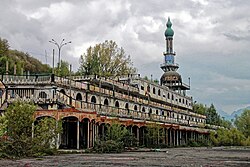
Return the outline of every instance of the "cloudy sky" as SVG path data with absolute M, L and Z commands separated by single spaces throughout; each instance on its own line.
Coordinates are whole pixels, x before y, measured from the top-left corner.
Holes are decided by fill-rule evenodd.
M 67 45 L 62 48 L 62 59 L 70 62 L 76 71 L 79 65 L 79 56 L 85 52 L 87 47 L 92 46 L 105 40 L 114 40 L 130 55 L 134 64 L 138 69 L 139 73 L 143 76 L 152 74 L 154 78 L 159 78 L 163 73 L 159 66 L 163 61 L 163 57 L 162 53 L 165 49 L 165 41 L 164 36 L 165 26 L 168 16 L 170 16 L 175 33 L 174 40 L 174 47 L 177 54 L 176 59 L 180 66 L 179 73 L 181 73 L 183 79 L 187 84 L 189 76 L 191 79 L 191 91 L 188 93 L 193 96 L 194 100 L 209 105 L 213 102 L 216 107 L 230 113 L 237 109 L 250 105 L 250 74 L 249 70 L 250 64 L 250 1 L 244 0 L 135 0 L 72 0 L 68 1 L 58 0 L 0 0 L 0 37 L 8 40 L 11 48 L 27 52 L 45 63 L 45 49 L 48 56 L 47 63 L 52 64 L 52 50 L 55 46 L 48 42 L 52 38 L 59 42 L 64 38 L 66 41 L 72 41 L 72 44 Z

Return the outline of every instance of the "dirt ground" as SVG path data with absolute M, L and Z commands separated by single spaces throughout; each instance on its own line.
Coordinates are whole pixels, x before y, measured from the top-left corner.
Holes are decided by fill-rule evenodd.
M 64 166 L 69 167 L 92 166 L 100 166 L 104 167 L 111 166 L 120 166 L 124 167 L 129 166 L 146 166 L 150 167 L 157 166 L 182 166 L 205 167 L 216 166 L 220 167 L 225 166 L 229 166 L 250 167 L 250 147 L 246 148 L 240 147 L 224 147 L 208 148 L 202 147 L 204 148 L 174 148 L 162 149 L 148 152 L 149 150 L 142 149 L 136 152 L 128 152 L 117 154 L 91 154 L 87 153 L 75 154 L 64 154 L 56 156 L 48 156 L 39 158 L 35 158 L 15 160 L 0 160 L 0 166 L 3 167 L 7 166 L 30 167 L 43 167 L 41 166 L 50 167 L 60 167 Z

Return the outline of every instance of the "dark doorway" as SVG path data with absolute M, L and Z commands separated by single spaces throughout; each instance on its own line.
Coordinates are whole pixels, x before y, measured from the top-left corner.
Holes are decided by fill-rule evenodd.
M 63 118 L 62 122 L 63 132 L 61 136 L 61 144 L 60 148 L 73 149 L 77 149 L 77 123 L 78 119 L 76 117 L 70 116 L 71 117 L 67 117 Z

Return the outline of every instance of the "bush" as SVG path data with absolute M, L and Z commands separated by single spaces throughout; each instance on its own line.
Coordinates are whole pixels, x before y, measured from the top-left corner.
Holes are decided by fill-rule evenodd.
M 113 140 L 102 141 L 100 140 L 96 142 L 95 141 L 95 145 L 93 149 L 93 150 L 98 153 L 119 153 L 125 150 L 124 143 L 122 142 L 117 141 Z
M 229 130 L 227 129 L 218 129 L 217 131 L 210 134 L 210 138 L 212 142 L 215 146 L 238 146 L 243 145 L 243 142 L 245 139 L 244 135 L 241 132 L 234 128 L 233 128 Z
M 32 104 L 20 101 L 16 101 L 8 107 L 6 111 L 0 121 L 0 130 L 1 134 L 0 139 L 0 153 L 1 151 L 0 157 L 18 158 L 23 157 L 31 156 L 48 155 L 54 154 L 57 148 L 53 144 L 55 141 L 56 134 L 60 132 L 61 128 L 61 123 L 57 127 L 55 119 L 50 119 L 46 118 L 42 120 L 36 125 L 32 128 L 34 121 L 34 117 L 33 117 L 36 107 Z M 32 132 L 35 132 L 33 139 L 32 136 Z

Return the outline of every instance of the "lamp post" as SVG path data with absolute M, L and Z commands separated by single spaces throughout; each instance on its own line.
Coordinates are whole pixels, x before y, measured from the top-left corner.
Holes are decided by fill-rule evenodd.
M 60 62 L 61 56 L 61 54 L 60 56 L 61 52 L 61 48 L 66 45 L 72 43 L 71 41 L 67 42 L 65 42 L 65 39 L 61 39 L 63 40 L 59 43 L 61 44 L 59 44 L 53 39 L 50 41 L 49 42 L 57 46 L 58 50 L 58 57 L 59 55 L 58 60 L 58 66 L 60 70 L 61 64 L 61 60 Z

